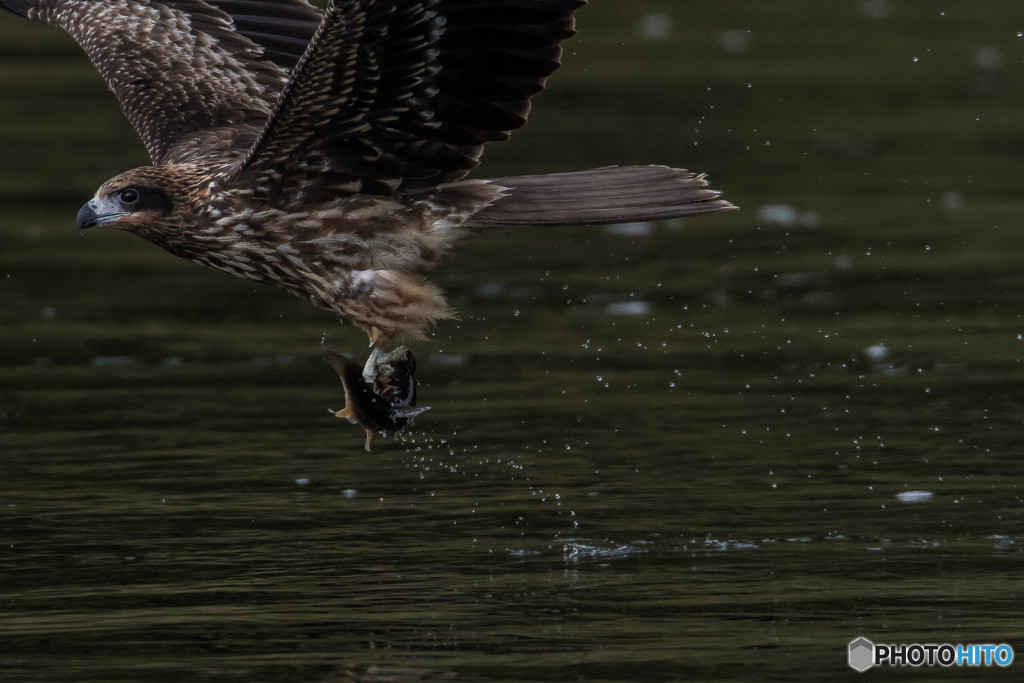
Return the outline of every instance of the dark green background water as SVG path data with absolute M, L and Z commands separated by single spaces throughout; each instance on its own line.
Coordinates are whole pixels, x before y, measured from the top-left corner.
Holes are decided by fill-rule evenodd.
M 360 430 L 327 414 L 342 403 L 341 387 L 319 350 L 357 351 L 364 336 L 290 296 L 180 261 L 133 237 L 109 231 L 75 234 L 74 212 L 107 177 L 147 160 L 94 70 L 65 35 L 3 14 L 0 26 L 0 673 L 5 680 L 290 680 L 581 679 L 823 680 L 858 676 L 846 666 L 846 643 L 861 634 L 877 642 L 1010 643 L 1021 652 L 1024 372 L 1022 243 L 1024 159 L 1024 18 L 1016 1 L 762 1 L 599 0 L 579 13 L 579 32 L 526 129 L 488 151 L 480 176 L 653 162 L 704 170 L 742 212 L 630 229 L 532 229 L 481 236 L 436 273 L 462 315 L 417 348 L 423 403 L 433 406 L 403 440 L 379 439 L 366 455 Z M 1012 670 L 872 671 L 867 676 L 1014 677 Z M 923 490 L 915 504 L 897 496 Z

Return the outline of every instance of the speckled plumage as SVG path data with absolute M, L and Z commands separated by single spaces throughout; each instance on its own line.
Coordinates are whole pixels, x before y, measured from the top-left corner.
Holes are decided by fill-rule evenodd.
M 504 139 L 525 123 L 533 97 L 560 63 L 560 42 L 574 34 L 573 14 L 586 0 L 334 0 L 325 12 L 299 0 L 2 0 L 0 6 L 23 16 L 62 27 L 83 47 L 115 95 L 150 153 L 153 165 L 129 171 L 106 182 L 79 214 L 79 226 L 108 225 L 133 232 L 182 257 L 248 279 L 275 285 L 352 321 L 379 347 L 425 336 L 430 324 L 452 315 L 441 293 L 423 277 L 469 232 L 494 226 L 621 222 L 701 214 L 734 208 L 707 188 L 702 176 L 660 166 L 608 168 L 574 173 L 465 181 L 487 142 Z

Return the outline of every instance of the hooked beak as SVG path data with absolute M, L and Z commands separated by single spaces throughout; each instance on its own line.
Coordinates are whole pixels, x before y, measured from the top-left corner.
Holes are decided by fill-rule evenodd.
M 76 221 L 78 228 L 80 232 L 86 229 L 93 227 L 99 223 L 99 217 L 92 206 L 92 202 L 89 202 L 82 207 L 77 214 Z
M 77 214 L 76 221 L 79 232 L 89 228 L 107 223 L 121 216 L 128 215 L 130 212 L 117 212 L 106 214 L 98 214 L 95 209 L 96 200 L 94 199 L 84 205 Z

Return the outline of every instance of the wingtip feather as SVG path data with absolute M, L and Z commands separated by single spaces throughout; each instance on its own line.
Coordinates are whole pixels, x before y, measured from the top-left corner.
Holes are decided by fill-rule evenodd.
M 0 0 L 0 7 L 22 17 L 28 17 L 29 11 L 34 4 L 28 0 Z

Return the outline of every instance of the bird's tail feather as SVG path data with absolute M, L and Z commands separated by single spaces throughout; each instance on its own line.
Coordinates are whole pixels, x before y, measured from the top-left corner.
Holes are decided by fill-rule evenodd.
M 548 225 L 606 224 L 667 219 L 736 209 L 732 204 L 719 198 L 719 192 L 708 189 L 704 176 L 663 166 L 628 166 L 600 168 L 578 172 L 490 179 L 487 183 L 504 188 L 503 196 L 473 216 L 469 223 L 475 228 L 483 228 L 521 225 Z

